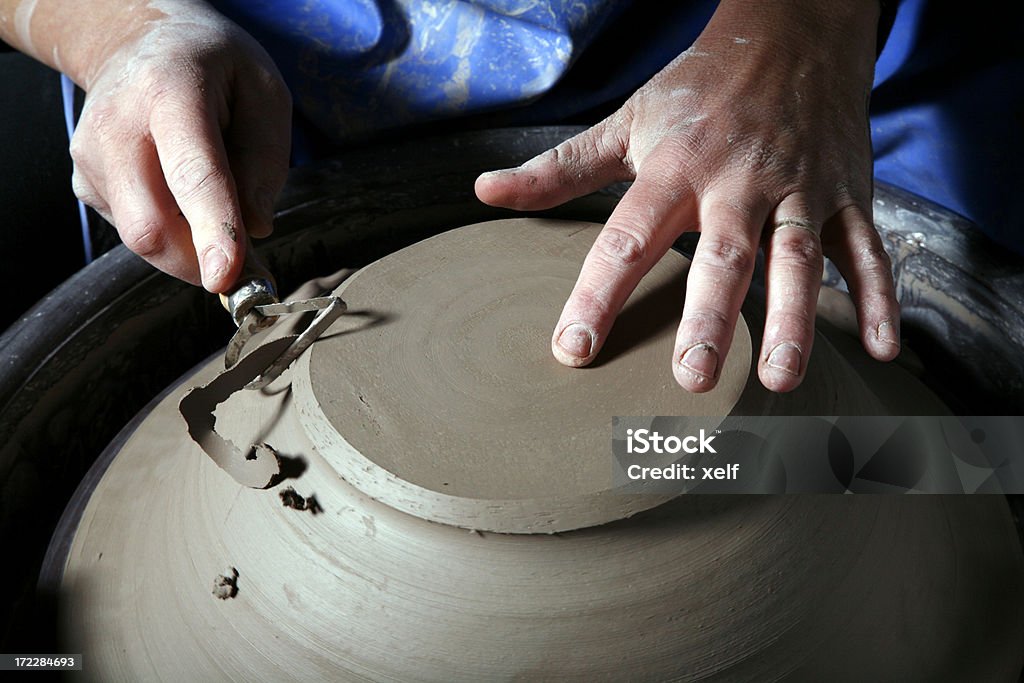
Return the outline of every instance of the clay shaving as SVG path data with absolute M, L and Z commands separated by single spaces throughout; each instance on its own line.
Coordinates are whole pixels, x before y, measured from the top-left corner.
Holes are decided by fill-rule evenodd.
M 270 341 L 256 348 L 233 367 L 221 373 L 206 385 L 194 388 L 181 400 L 179 407 L 188 427 L 188 433 L 204 452 L 240 484 L 253 488 L 267 488 L 280 474 L 280 463 L 274 450 L 265 444 L 253 444 L 245 452 L 216 432 L 215 428 L 216 418 L 214 414 L 217 405 L 225 401 L 263 371 L 293 340 L 288 337 Z

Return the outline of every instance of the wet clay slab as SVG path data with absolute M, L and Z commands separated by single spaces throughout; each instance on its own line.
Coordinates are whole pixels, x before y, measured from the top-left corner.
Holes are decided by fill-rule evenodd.
M 688 260 L 672 251 L 645 277 L 627 303 L 594 365 L 579 370 L 559 365 L 549 351 L 551 333 L 600 225 L 569 221 L 518 219 L 477 224 L 445 233 L 391 255 L 358 273 L 335 290 L 354 314 L 340 319 L 297 364 L 294 381 L 296 404 L 313 444 L 349 482 L 375 499 L 426 519 L 472 528 L 510 532 L 560 531 L 612 521 L 665 501 L 665 496 L 619 496 L 612 494 L 611 421 L 614 415 L 665 415 L 724 416 L 730 413 L 747 383 L 752 345 L 746 324 L 740 320 L 717 388 L 705 394 L 689 394 L 676 385 L 671 372 L 675 331 L 682 308 Z M 707 418 L 696 425 L 712 431 L 721 421 Z

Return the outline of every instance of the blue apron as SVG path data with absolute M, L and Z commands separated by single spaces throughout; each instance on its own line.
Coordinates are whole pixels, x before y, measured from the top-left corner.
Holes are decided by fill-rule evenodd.
M 553 124 L 623 99 L 693 42 L 715 9 L 715 1 L 651 2 L 616 0 L 215 0 L 212 4 L 255 36 L 271 53 L 292 90 L 299 127 L 330 145 L 302 145 L 311 137 L 298 130 L 297 162 L 330 153 L 375 134 L 411 124 L 492 112 L 494 125 Z M 1024 53 L 1009 3 L 989 3 L 987 10 L 934 0 L 902 0 L 877 66 L 871 113 L 876 177 L 917 193 L 970 218 L 997 241 L 1024 254 L 1024 220 L 1013 204 L 1024 187 L 1021 154 L 1024 149 Z

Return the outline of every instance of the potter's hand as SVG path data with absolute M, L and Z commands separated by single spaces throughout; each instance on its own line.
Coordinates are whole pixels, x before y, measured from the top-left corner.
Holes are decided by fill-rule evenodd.
M 74 168 L 73 184 L 76 194 L 114 224 L 126 245 L 161 270 L 217 293 L 234 284 L 244 260 L 245 236 L 266 237 L 272 229 L 273 203 L 284 183 L 289 161 L 291 103 L 285 85 L 268 55 L 250 36 L 211 10 L 191 9 L 185 13 L 153 19 L 111 51 L 90 80 L 85 107 L 71 145 Z
M 617 181 L 634 180 L 592 247 L 553 334 L 552 350 L 559 362 L 576 367 L 588 364 L 598 354 L 621 307 L 640 280 L 683 231 L 702 232 L 688 278 L 687 294 L 672 364 L 677 382 L 693 392 L 707 391 L 716 384 L 753 271 L 759 243 L 766 249 L 767 315 L 758 368 L 763 385 L 778 392 L 798 387 L 808 364 L 824 252 L 841 269 L 855 301 L 863 346 L 875 359 L 890 360 L 899 352 L 898 311 L 889 262 L 872 222 L 872 161 L 866 107 L 872 79 L 878 6 L 875 0 L 790 0 L 774 3 L 726 0 L 693 47 L 669 65 L 606 120 L 518 168 L 482 175 L 475 186 L 479 198 L 490 204 L 526 210 L 549 208 Z
M 232 286 L 244 262 L 245 235 L 266 236 L 271 230 L 273 201 L 284 183 L 289 160 L 291 101 L 275 65 L 254 39 L 201 1 L 181 0 L 126 4 L 120 0 L 84 0 L 75 4 L 51 0 L 0 0 L 0 38 L 69 75 L 87 91 L 86 103 L 71 144 L 75 193 L 116 226 L 125 244 L 161 270 L 218 293 Z

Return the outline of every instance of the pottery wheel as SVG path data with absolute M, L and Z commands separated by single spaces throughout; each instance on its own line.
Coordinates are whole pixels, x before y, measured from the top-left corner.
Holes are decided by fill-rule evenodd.
M 750 337 L 741 325 L 718 393 L 694 398 L 675 386 L 668 367 L 686 260 L 671 253 L 640 286 L 594 368 L 575 370 L 556 365 L 547 350 L 552 327 L 597 227 L 585 224 L 509 221 L 460 229 L 387 257 L 354 276 L 339 291 L 352 310 L 268 391 L 239 391 L 217 408 L 218 430 L 238 444 L 266 441 L 287 461 L 287 480 L 268 490 L 242 487 L 189 440 L 177 405 L 189 388 L 207 383 L 224 368 L 219 355 L 182 380 L 124 431 L 97 463 L 63 521 L 71 546 L 60 550 L 62 651 L 85 653 L 86 676 L 98 680 L 693 680 L 1008 680 L 1020 670 L 1024 561 L 1004 499 L 994 496 L 683 496 L 649 510 L 651 497 L 617 495 L 608 486 L 611 417 L 616 414 L 724 414 L 729 408 L 793 414 L 849 414 L 880 409 L 876 396 L 825 337 L 819 335 L 805 385 L 785 397 L 766 397 L 750 368 Z M 466 532 L 482 523 L 546 531 L 629 517 L 560 534 Z M 546 449 L 526 432 L 545 434 Z M 445 513 L 455 524 L 434 524 Z
M 684 298 L 687 258 L 670 251 L 638 285 L 593 367 L 574 369 L 557 364 L 548 347 L 552 331 L 600 225 L 568 221 L 516 219 L 488 222 L 445 233 L 386 257 L 346 281 L 335 293 L 348 303 L 350 314 L 337 321 L 297 364 L 294 383 L 296 404 L 311 441 L 345 479 L 372 498 L 426 519 L 471 528 L 511 532 L 560 531 L 616 520 L 664 501 L 664 496 L 619 496 L 612 492 L 611 421 L 614 415 L 662 415 L 723 416 L 729 414 L 746 385 L 751 359 L 750 333 L 741 319 L 717 388 L 703 395 L 689 394 L 678 387 L 670 371 L 675 333 Z M 721 423 L 719 418 L 701 422 L 709 431 Z

